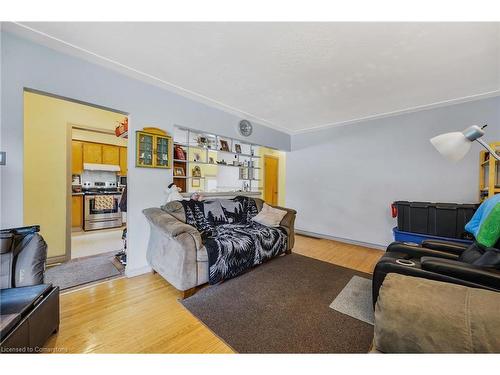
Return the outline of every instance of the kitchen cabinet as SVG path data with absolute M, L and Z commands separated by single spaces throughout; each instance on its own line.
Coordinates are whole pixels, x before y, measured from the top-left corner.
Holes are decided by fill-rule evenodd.
M 120 153 L 119 148 L 118 146 L 108 145 L 104 145 L 103 143 L 102 148 L 102 164 L 119 165 L 120 163 Z
M 102 144 L 84 142 L 83 147 L 83 162 L 85 163 L 102 164 Z
M 172 162 L 172 139 L 162 130 L 154 128 L 147 128 L 142 131 L 136 132 L 136 166 L 140 167 L 159 168 L 170 169 Z
M 75 228 L 82 228 L 83 220 L 83 195 L 73 195 L 72 198 L 72 227 Z
M 127 148 L 125 147 L 120 147 L 119 154 L 120 176 L 121 175 L 127 175 Z
M 83 142 L 76 141 L 72 141 L 72 174 L 82 174 L 83 172 Z

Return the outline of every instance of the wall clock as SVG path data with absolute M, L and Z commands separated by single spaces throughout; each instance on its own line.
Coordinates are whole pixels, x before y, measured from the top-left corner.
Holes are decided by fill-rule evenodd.
M 243 136 L 247 137 L 251 135 L 253 130 L 253 127 L 251 123 L 247 120 L 241 120 L 239 124 L 239 133 Z

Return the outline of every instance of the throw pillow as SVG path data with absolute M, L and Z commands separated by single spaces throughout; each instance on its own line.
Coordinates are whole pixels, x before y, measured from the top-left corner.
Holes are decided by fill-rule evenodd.
M 266 226 L 271 227 L 278 227 L 281 221 L 287 213 L 287 211 L 282 210 L 274 208 L 265 203 L 264 202 L 262 209 L 256 216 L 252 218 L 252 220 Z

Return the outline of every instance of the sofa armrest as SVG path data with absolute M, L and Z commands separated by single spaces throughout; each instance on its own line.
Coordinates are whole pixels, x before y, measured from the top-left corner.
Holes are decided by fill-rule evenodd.
M 288 212 L 283 218 L 280 223 L 280 227 L 282 227 L 286 230 L 288 237 L 288 249 L 289 253 L 294 247 L 295 235 L 294 225 L 296 216 L 296 210 L 279 206 L 271 205 L 271 207 Z
M 453 254 L 460 255 L 470 246 L 465 244 L 455 243 L 441 241 L 431 240 L 424 240 L 422 243 L 422 247 L 434 250 Z
M 388 252 L 405 254 L 413 258 L 419 258 L 424 256 L 428 256 L 442 258 L 457 260 L 458 259 L 458 255 L 446 252 L 436 250 L 423 247 L 416 245 L 411 245 L 400 242 L 392 242 L 388 247 L 386 251 Z
M 461 262 L 448 259 L 443 259 L 431 257 L 421 257 L 421 269 L 433 272 L 453 277 L 500 290 L 500 271 L 485 268 Z
M 187 234 L 191 235 L 195 239 L 197 250 L 203 246 L 201 236 L 198 230 L 194 227 L 180 221 L 168 213 L 159 208 L 149 208 L 143 210 L 143 213 L 150 224 L 161 230 L 161 232 L 171 238 L 175 238 L 182 235 Z

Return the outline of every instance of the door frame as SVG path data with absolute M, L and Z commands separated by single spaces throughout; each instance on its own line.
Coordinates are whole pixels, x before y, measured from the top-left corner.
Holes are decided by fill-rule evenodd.
M 276 156 L 268 154 L 264 154 L 263 156 L 264 162 L 263 185 L 263 190 L 264 194 L 263 195 L 264 201 L 266 201 L 266 195 L 265 197 L 266 189 L 266 171 L 265 169 L 266 159 L 272 159 L 276 160 L 277 166 L 277 176 L 276 174 L 277 181 L 276 185 L 277 189 L 277 200 L 276 205 L 279 205 L 280 190 L 279 187 L 279 178 L 280 162 L 280 158 Z
M 47 257 L 46 264 L 50 265 L 59 263 L 63 263 L 71 259 L 71 243 L 72 225 L 71 221 L 72 201 L 72 151 L 71 147 L 73 127 L 79 128 L 86 127 L 81 125 L 70 122 L 67 122 L 65 127 L 66 137 L 66 150 L 65 154 L 67 163 L 66 164 L 66 222 L 65 229 L 66 245 L 65 254 Z M 24 87 L 23 94 L 27 92 L 45 96 L 61 100 L 121 114 L 128 117 L 130 125 L 131 119 L 131 114 L 127 112 L 75 99 L 35 89 Z M 130 179 L 128 176 L 127 181 L 127 185 L 130 186 Z M 25 107 L 25 102 L 23 98 L 23 111 Z M 87 130 L 91 130 L 93 127 L 87 127 Z M 127 245 L 130 238 L 126 238 Z M 127 216 L 127 223 L 128 221 L 128 214 Z M 25 172 L 23 171 L 23 177 Z

